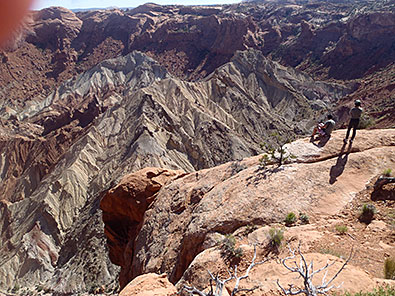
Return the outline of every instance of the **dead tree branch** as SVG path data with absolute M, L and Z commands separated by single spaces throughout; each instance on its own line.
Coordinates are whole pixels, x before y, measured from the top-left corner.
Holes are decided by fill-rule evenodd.
M 209 296 L 222 296 L 222 292 L 224 287 L 226 283 L 234 279 L 236 280 L 235 285 L 230 295 L 233 296 L 240 292 L 252 291 L 259 287 L 256 287 L 248 289 L 244 288 L 240 289 L 239 286 L 241 280 L 248 278 L 251 269 L 258 265 L 262 264 L 271 259 L 267 258 L 261 261 L 257 262 L 256 261 L 257 254 L 256 245 L 254 245 L 254 254 L 250 264 L 247 269 L 243 276 L 238 276 L 238 269 L 236 265 L 233 271 L 228 269 L 229 277 L 225 279 L 221 279 L 218 275 L 214 276 L 209 270 L 208 272 L 210 276 L 210 291 L 207 293 L 201 291 L 194 287 L 190 287 L 185 284 L 179 293 L 184 290 L 190 295 Z M 214 283 L 215 287 L 214 289 L 212 283 Z
M 277 284 L 282 291 L 286 295 L 296 295 L 304 293 L 305 295 L 310 296 L 327 295 L 326 293 L 332 289 L 336 287 L 331 284 L 344 269 L 351 259 L 353 254 L 353 249 L 351 249 L 350 255 L 341 267 L 332 278 L 326 281 L 327 271 L 328 273 L 328 268 L 332 266 L 335 262 L 329 263 L 329 261 L 321 268 L 314 270 L 313 261 L 308 264 L 305 257 L 302 253 L 300 249 L 300 243 L 298 248 L 293 250 L 289 246 L 289 250 L 292 255 L 281 260 L 281 262 L 285 268 L 292 272 L 298 273 L 303 279 L 304 289 L 296 288 L 290 284 L 288 289 L 286 289 L 280 285 L 279 280 L 277 280 Z M 324 274 L 321 285 L 315 286 L 312 281 L 314 275 L 317 274 L 324 270 L 326 270 L 325 274 Z M 294 259 L 297 255 L 300 257 L 299 262 L 293 261 L 291 265 L 286 261 Z M 341 285 L 337 287 L 338 289 Z

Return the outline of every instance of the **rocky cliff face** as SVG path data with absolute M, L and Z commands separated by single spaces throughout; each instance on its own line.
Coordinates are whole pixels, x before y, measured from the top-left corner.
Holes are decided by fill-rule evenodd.
M 2 233 L 1 248 L 3 254 L 0 266 L 4 287 L 9 287 L 16 283 L 21 286 L 43 285 L 58 292 L 71 293 L 93 289 L 92 285 L 104 285 L 111 287 L 116 283 L 117 273 L 106 257 L 104 238 L 98 205 L 102 191 L 127 173 L 149 166 L 157 166 L 183 170 L 189 172 L 257 154 L 261 151 L 260 142 L 273 131 L 287 132 L 295 135 L 306 132 L 313 123 L 312 117 L 318 112 L 329 107 L 350 90 L 339 84 L 314 81 L 311 77 L 266 59 L 257 51 L 237 52 L 231 62 L 218 69 L 203 81 L 193 83 L 182 81 L 172 76 L 158 63 L 139 52 L 103 62 L 84 73 L 67 81 L 47 97 L 30 101 L 26 107 L 21 106 L 3 114 L 9 118 L 2 121 L 1 163 L 2 213 L 1 217 Z M 79 279 L 83 275 L 83 284 Z
M 157 79 L 166 78 L 168 73 L 153 61 L 140 54 L 136 54 L 101 64 L 75 81 L 71 80 L 47 98 L 25 109 L 19 110 L 18 117 L 4 125 L 2 131 L 1 173 L 3 186 L 1 224 L 2 232 L 1 247 L 3 256 L 1 260 L 2 289 L 16 285 L 27 287 L 31 289 L 38 285 L 50 290 L 67 293 L 90 290 L 103 284 L 112 289 L 117 286 L 115 279 L 117 270 L 108 260 L 100 214 L 98 210 L 99 193 L 117 176 L 113 171 L 114 165 L 120 169 L 120 165 L 109 161 L 115 155 L 106 146 L 116 147 L 119 140 L 116 136 L 122 128 L 115 120 L 124 118 L 124 110 L 107 111 L 120 103 L 122 97 L 115 91 L 126 83 L 130 92 L 148 85 Z M 29 134 L 28 130 L 31 126 L 35 127 L 35 134 Z M 123 160 L 125 154 L 124 150 L 117 155 Z M 107 114 L 110 118 L 104 119 L 102 114 Z M 9 129 L 13 131 L 10 137 Z
M 206 268 L 216 273 L 222 271 L 216 262 L 222 262 L 219 250 L 215 249 L 225 234 L 233 234 L 243 241 L 244 226 L 279 225 L 289 212 L 303 212 L 309 216 L 312 225 L 294 229 L 287 229 L 289 240 L 301 239 L 306 249 L 314 250 L 321 240 L 327 247 L 332 235 L 327 232 L 322 232 L 322 228 L 330 229 L 335 223 L 341 223 L 339 213 L 344 211 L 355 198 L 355 193 L 363 191 L 367 183 L 384 169 L 394 167 L 394 130 L 361 131 L 352 147 L 343 145 L 342 140 L 345 130 L 335 131 L 331 140 L 324 147 L 319 147 L 305 139 L 298 140 L 288 145 L 288 151 L 296 156 L 295 163 L 272 169 L 260 167 L 257 157 L 227 163 L 221 166 L 192 173 L 173 181 L 158 191 L 151 205 L 144 214 L 140 232 L 117 232 L 120 241 L 127 241 L 128 250 L 123 253 L 126 264 L 121 264 L 121 287 L 139 275 L 152 272 L 167 273 L 171 282 L 176 283 L 181 279 L 198 286 L 205 285 L 203 279 L 207 279 Z M 371 289 L 375 282 L 367 277 L 365 284 L 356 284 L 366 273 L 355 270 L 346 276 L 348 290 Z M 252 277 L 251 281 L 263 282 L 265 277 L 271 279 L 255 295 L 276 288 L 271 268 L 265 267 L 258 273 L 261 278 Z M 249 244 L 253 241 L 263 247 L 268 243 L 265 233 L 270 227 L 265 227 L 248 237 Z M 395 248 L 381 242 L 382 247 L 374 251 L 382 263 L 386 254 L 392 257 L 395 253 Z M 390 224 L 383 223 L 382 234 L 374 239 L 376 247 L 379 240 L 391 241 L 390 234 Z M 116 201 L 118 197 L 111 191 L 103 201 L 107 205 L 108 199 Z M 342 242 L 345 246 L 366 243 L 363 238 L 353 242 Z M 147 193 L 147 188 L 134 192 L 129 198 Z M 371 249 L 360 246 L 360 257 Z M 314 255 L 318 263 L 323 260 L 320 256 Z M 351 229 L 357 233 L 358 226 L 352 225 Z M 369 230 L 362 230 L 362 234 L 367 237 Z M 281 268 L 273 262 L 272 269 Z M 358 215 L 359 209 L 355 209 L 352 215 Z M 133 212 L 138 210 L 139 206 L 135 204 Z M 383 265 L 378 264 L 378 269 L 380 273 Z M 351 223 L 358 224 L 353 216 Z M 360 259 L 354 258 L 364 268 Z M 108 210 L 103 208 L 105 218 Z M 133 181 L 127 186 L 134 186 Z M 123 182 L 118 186 L 126 186 Z M 224 263 L 222 272 L 226 268 Z
M 184 177 L 199 181 L 202 174 L 213 175 L 213 185 L 203 181 L 190 193 L 186 187 L 188 202 L 180 192 L 175 201 L 170 201 L 171 193 L 165 193 L 166 223 L 179 214 L 187 223 L 194 210 L 184 204 L 195 205 L 216 186 L 226 194 L 227 189 L 220 186 L 221 182 L 233 188 L 234 184 L 225 182 L 246 165 L 240 160 L 262 153 L 260 142 L 270 142 L 272 132 L 294 136 L 305 135 L 322 115 L 336 106 L 341 119 L 351 100 L 364 94 L 362 86 L 368 85 L 371 106 L 385 109 L 376 110 L 383 127 L 392 126 L 393 118 L 385 114 L 393 109 L 393 64 L 393 50 L 386 45 L 392 40 L 391 6 L 381 2 L 371 9 L 366 2 L 357 2 L 354 10 L 347 4 L 297 3 L 278 6 L 267 2 L 213 7 L 195 7 L 144 5 L 132 10 L 105 10 L 74 13 L 64 8 L 51 8 L 32 13 L 30 25 L 21 30 L 19 36 L 2 49 L 0 68 L 0 223 L 1 230 L 0 291 L 20 287 L 33 290 L 41 286 L 54 293 L 75 293 L 92 291 L 103 284 L 110 291 L 117 287 L 119 269 L 109 261 L 122 266 L 122 286 L 143 271 L 169 271 L 173 282 L 178 281 L 206 241 L 205 230 L 177 230 L 163 242 L 154 242 L 156 250 L 145 250 L 145 239 L 142 235 L 153 227 L 144 216 L 159 210 L 151 199 L 160 195 L 156 187 L 166 182 L 157 182 L 145 201 L 136 199 L 142 206 L 137 218 L 116 220 L 110 206 L 102 204 L 107 216 L 103 225 L 99 204 L 105 193 L 125 175 L 147 167 L 158 167 L 191 172 L 235 161 L 215 171 L 204 171 Z M 350 56 L 350 63 L 345 59 L 343 68 L 361 66 L 344 79 L 360 77 L 374 70 L 369 62 L 386 67 L 357 82 L 320 81 L 316 78 L 337 77 L 336 63 L 350 50 L 359 54 Z M 238 223 L 204 220 L 202 225 L 211 232 L 232 231 L 245 223 L 264 223 L 276 220 L 270 215 L 259 217 L 252 213 L 247 218 L 236 215 Z M 219 198 L 229 198 L 218 193 L 199 210 L 204 212 Z M 376 35 L 386 52 L 381 56 L 373 46 Z M 144 253 L 163 255 L 158 261 L 144 260 Z M 166 254 L 159 254 L 162 247 L 175 243 L 175 249 Z M 128 245 L 133 246 L 122 259 L 112 251 L 124 252 Z M 179 239 L 182 234 L 191 239 L 190 246 Z M 367 7 L 367 19 L 358 12 L 361 7 Z M 367 173 L 375 172 L 376 159 L 372 163 Z M 373 96 L 382 93 L 388 95 L 384 101 Z M 317 44 L 320 58 L 315 60 L 314 51 Z M 371 58 L 362 61 L 368 52 L 372 53 Z M 300 207 L 307 205 L 309 200 L 302 200 Z M 243 196 L 249 193 L 235 187 Z M 217 229 L 208 225 L 218 222 Z M 388 140 L 382 140 L 383 146 L 388 146 Z M 354 39 L 367 40 L 357 44 Z M 358 29 L 358 24 L 364 24 L 364 29 Z M 247 185 L 247 179 L 237 179 Z M 334 10 L 338 13 L 333 24 Z
M 18 38 L 16 43 L 8 46 L 1 54 L 0 74 L 3 90 L 0 94 L 3 108 L 13 108 L 24 105 L 27 101 L 46 96 L 64 81 L 91 68 L 103 60 L 127 54 L 135 50 L 142 51 L 157 60 L 172 74 L 182 79 L 198 80 L 208 76 L 218 67 L 230 61 L 236 51 L 253 48 L 287 66 L 295 67 L 321 79 L 358 80 L 388 66 L 392 69 L 395 56 L 393 47 L 395 32 L 393 3 L 386 1 L 364 1 L 338 2 L 318 1 L 314 2 L 298 1 L 275 3 L 269 1 L 210 7 L 161 6 L 153 4 L 147 4 L 131 10 L 105 10 L 74 13 L 64 8 L 49 8 L 32 14 L 31 24 Z M 375 81 L 387 80 L 390 85 L 392 76 L 385 75 Z M 365 94 L 361 83 L 360 94 Z M 394 123 L 383 122 L 387 127 Z

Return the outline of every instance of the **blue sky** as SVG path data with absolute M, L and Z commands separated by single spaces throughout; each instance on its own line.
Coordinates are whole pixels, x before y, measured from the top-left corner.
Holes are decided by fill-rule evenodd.
M 163 5 L 168 4 L 196 5 L 211 4 L 217 4 L 234 3 L 241 2 L 241 0 L 237 1 L 233 0 L 155 0 L 157 1 L 143 0 L 34 0 L 35 2 L 32 9 L 40 9 L 51 6 L 62 6 L 70 9 L 81 8 L 104 8 L 113 6 L 122 7 L 134 7 L 148 2 L 152 2 Z

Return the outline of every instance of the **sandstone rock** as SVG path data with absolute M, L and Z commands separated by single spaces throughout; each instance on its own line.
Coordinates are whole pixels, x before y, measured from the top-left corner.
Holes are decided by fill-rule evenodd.
M 223 256 L 221 256 L 221 251 L 217 248 L 208 248 L 197 255 L 191 263 L 187 270 L 185 272 L 183 276 L 177 284 L 177 289 L 180 290 L 184 285 L 193 286 L 202 291 L 209 287 L 209 281 L 210 277 L 207 271 L 209 271 L 213 274 L 219 273 L 221 271 L 226 272 L 228 267 L 224 261 Z M 227 290 L 223 289 L 223 295 L 228 294 Z
M 390 145 L 371 149 L 366 145 L 366 150 L 351 152 L 341 174 L 336 175 L 337 181 L 333 183 L 331 173 L 338 160 L 331 157 L 317 162 L 287 165 L 273 171 L 260 170 L 257 165 L 258 157 L 247 159 L 240 163 L 247 168 L 233 174 L 231 170 L 232 162 L 212 169 L 203 170 L 174 181 L 159 192 L 152 206 L 146 213 L 145 220 L 134 244 L 134 257 L 131 272 L 131 278 L 145 272 L 168 272 L 170 280 L 174 282 L 178 281 L 195 256 L 201 252 L 207 235 L 214 232 L 229 233 L 244 225 L 253 224 L 265 224 L 275 222 L 282 222 L 288 212 L 304 212 L 311 216 L 336 214 L 348 202 L 353 198 L 353 192 L 360 192 L 365 186 L 366 182 L 379 173 L 384 167 L 393 166 L 394 150 L 391 143 L 384 141 L 392 131 L 382 133 L 378 132 L 374 137 L 377 143 L 386 143 Z M 337 132 L 333 136 L 334 141 L 341 141 L 343 135 Z
M 103 212 L 103 221 L 105 224 L 105 232 L 109 249 L 109 254 L 111 261 L 121 267 L 120 282 L 122 288 L 128 283 L 129 278 L 127 275 L 130 268 L 130 263 L 133 256 L 133 242 L 139 231 L 144 217 L 145 212 L 149 206 L 155 199 L 155 194 L 164 186 L 172 180 L 182 176 L 183 172 L 156 168 L 146 168 L 135 173 L 125 176 L 118 185 L 105 194 L 100 203 L 100 207 Z M 121 234 L 127 234 L 126 238 Z
M 381 241 L 379 242 L 379 246 L 383 249 L 387 250 L 394 249 L 394 246 L 389 245 Z
M 177 291 L 175 287 L 169 282 L 165 274 L 158 275 L 156 274 L 150 273 L 139 276 L 132 281 L 120 292 L 119 296 L 172 296 L 176 295 Z
M 148 166 L 157 166 L 188 171 L 210 167 L 260 153 L 260 142 L 276 129 L 282 133 L 303 134 L 311 128 L 317 116 L 335 104 L 351 90 L 347 85 L 319 82 L 304 74 L 271 61 L 256 51 L 234 52 L 239 49 L 255 48 L 290 65 L 273 51 L 295 43 L 289 49 L 296 52 L 298 67 L 312 73 L 324 72 L 336 62 L 336 56 L 356 52 L 362 66 L 350 73 L 357 76 L 364 75 L 368 61 L 384 65 L 392 61 L 392 53 L 379 54 L 364 42 L 355 43 L 350 36 L 365 38 L 374 45 L 374 36 L 357 28 L 358 23 L 365 24 L 384 42 L 391 44 L 392 33 L 391 12 L 380 21 L 381 14 L 351 17 L 355 7 L 330 5 L 325 15 L 320 8 L 296 5 L 272 8 L 270 3 L 250 5 L 246 3 L 219 9 L 189 8 L 180 13 L 181 7 L 147 5 L 136 11 L 106 10 L 75 13 L 61 8 L 51 8 L 34 14 L 35 22 L 13 47 L 5 50 L 0 68 L 1 137 L 0 150 L 0 199 L 7 199 L 1 205 L 0 228 L 5 230 L 1 233 L 0 281 L 6 290 L 16 284 L 28 287 L 43 283 L 57 293 L 78 293 L 90 290 L 93 285 L 107 285 L 114 288 L 118 270 L 108 260 L 99 206 L 100 194 L 126 174 Z M 296 208 L 315 208 L 309 202 L 317 202 L 322 214 L 337 212 L 361 187 L 365 181 L 384 166 L 391 165 L 390 156 L 385 156 L 380 165 L 375 158 L 378 154 L 390 155 L 389 147 L 376 148 L 358 153 L 358 138 L 348 158 L 342 158 L 334 165 L 330 162 L 341 153 L 335 149 L 316 157 L 311 151 L 307 161 L 329 158 L 320 164 L 312 163 L 295 164 L 277 172 L 284 188 L 260 185 L 260 177 L 272 178 L 256 172 L 257 158 L 235 162 L 207 175 L 215 181 L 205 181 L 193 186 L 203 173 L 188 176 L 191 187 L 186 189 L 188 201 L 178 192 L 168 212 L 171 218 L 180 216 L 185 223 L 190 222 L 184 211 L 209 211 L 219 199 L 231 200 L 232 190 L 241 194 L 241 200 L 234 202 L 242 209 L 247 196 L 256 195 L 246 206 L 247 218 L 234 209 L 212 211 L 217 217 L 202 221 L 196 212 L 188 232 L 181 227 L 176 239 L 170 236 L 168 244 L 185 234 L 192 247 L 185 246 L 173 280 L 178 278 L 196 253 L 193 245 L 196 233 L 197 250 L 212 247 L 214 235 L 253 222 L 280 221 L 283 214 L 291 208 L 290 202 L 302 195 L 305 199 L 296 204 Z M 150 258 L 146 268 L 142 263 L 143 231 L 134 250 L 141 252 L 135 261 L 137 274 L 142 269 L 170 269 L 178 255 L 178 250 L 170 250 L 161 266 L 161 258 Z M 140 49 L 155 57 L 174 74 L 191 79 L 206 77 L 203 81 L 189 83 L 171 76 L 162 66 L 140 53 L 135 52 L 122 56 L 135 49 Z M 304 22 L 311 24 L 305 31 L 317 50 L 299 46 L 305 41 L 306 33 L 299 40 L 297 27 Z M 264 213 L 263 218 L 253 211 L 256 202 L 266 200 L 279 217 L 272 218 L 262 203 L 256 210 Z M 285 191 L 293 193 L 286 199 L 275 202 L 261 192 L 266 191 L 274 196 Z M 315 171 L 328 169 L 331 164 L 331 186 L 320 186 L 330 178 L 322 173 L 315 182 Z M 327 54 L 326 65 L 311 66 L 310 57 L 319 57 L 323 53 Z M 382 88 L 386 98 L 391 98 L 391 84 L 370 87 L 371 92 Z M 372 85 L 385 74 L 389 84 L 393 76 L 390 67 L 372 80 Z M 309 180 L 298 190 L 299 185 L 287 182 L 294 177 Z M 389 127 L 393 122 L 390 116 L 377 113 Z M 214 201 L 201 203 L 213 189 Z M 386 5 L 380 2 L 373 6 L 375 10 L 385 10 Z M 236 220 L 232 221 L 222 218 L 234 212 Z M 229 63 L 209 75 L 213 69 L 231 59 Z M 320 75 L 325 78 L 337 75 L 337 71 Z M 206 223 L 217 222 L 217 229 L 211 229 Z M 333 24 L 333 13 L 337 9 L 336 19 L 343 19 Z M 366 52 L 374 52 L 374 58 L 366 59 Z M 247 174 L 260 176 L 246 180 Z M 236 189 L 237 185 L 245 186 L 248 190 Z M 150 214 L 159 206 L 154 202 Z M 341 165 L 347 161 L 349 172 Z M 392 109 L 390 99 L 385 110 Z M 390 137 L 377 145 L 392 141 Z M 354 176 L 364 170 L 356 181 Z
M 387 230 L 388 228 L 387 224 L 385 222 L 381 221 L 377 221 L 373 220 L 367 227 L 368 230 L 375 232 L 382 232 Z
M 347 130 L 335 130 L 328 142 L 317 140 L 312 144 L 310 139 L 300 139 L 286 145 L 288 151 L 297 157 L 297 162 L 316 162 L 316 161 L 328 159 L 336 157 L 344 157 L 353 152 L 365 151 L 380 146 L 391 146 L 395 141 L 395 136 L 394 129 L 390 129 L 386 130 L 358 130 L 357 135 L 352 145 L 348 144 L 344 145 L 343 140 Z
M 284 268 L 281 264 L 272 261 L 267 264 L 257 266 L 252 272 L 251 277 L 260 281 L 262 285 L 261 289 L 266 292 L 271 289 L 276 290 L 278 289 L 276 282 L 278 280 L 283 287 L 288 287 L 289 283 L 299 287 L 303 285 L 302 281 L 295 273 L 291 273 Z M 349 264 L 342 272 L 336 280 L 332 283 L 336 286 L 339 286 L 342 282 L 341 289 L 333 289 L 337 292 L 343 292 L 347 291 L 351 293 L 356 293 L 360 291 L 371 291 L 375 284 L 374 280 L 359 268 Z M 306 255 L 305 253 L 307 262 L 311 262 L 313 260 L 315 270 L 325 266 L 328 260 L 331 262 L 335 261 L 336 263 L 328 269 L 327 280 L 338 271 L 344 260 L 338 258 L 330 255 L 326 255 L 315 253 L 310 253 Z M 321 283 L 323 275 L 324 274 L 320 273 L 314 277 L 313 283 L 317 285 Z M 260 295 L 258 293 L 254 295 Z
M 289 271 L 277 260 L 270 260 L 262 264 L 255 266 L 251 271 L 247 280 L 240 281 L 240 288 L 250 289 L 257 286 L 257 288 L 249 293 L 254 296 L 260 295 L 271 292 L 275 294 L 280 293 L 280 290 L 276 283 L 278 279 L 282 287 L 288 287 L 291 283 L 296 287 L 302 287 L 303 281 L 298 275 Z M 227 266 L 223 262 L 220 252 L 216 249 L 211 248 L 199 253 L 191 263 L 181 279 L 176 285 L 180 289 L 185 284 L 195 286 L 202 290 L 209 286 L 209 277 L 207 270 L 214 274 L 219 274 L 224 278 L 228 277 L 226 270 Z M 335 289 L 332 291 L 354 293 L 362 291 L 368 291 L 377 286 L 376 281 L 359 268 L 348 264 L 347 266 L 333 283 L 335 286 L 339 286 L 342 282 L 341 289 Z M 340 268 L 344 260 L 330 255 L 326 255 L 315 253 L 309 253 L 305 254 L 307 262 L 314 261 L 314 269 L 316 270 L 324 266 L 328 262 L 336 262 L 328 270 L 327 279 L 334 275 Z M 238 276 L 244 275 L 245 270 L 251 261 L 253 250 L 251 246 L 242 246 L 244 251 L 243 261 L 238 269 Z M 314 278 L 313 283 L 317 285 L 321 283 L 324 272 L 320 272 Z M 226 284 L 226 290 L 231 292 L 234 287 L 235 281 L 233 280 Z M 258 248 L 258 261 L 263 260 L 262 255 Z
M 71 43 L 79 34 L 83 23 L 72 11 L 61 7 L 49 7 L 38 12 L 34 15 L 35 21 L 33 25 L 33 33 L 27 36 L 27 41 L 35 44 L 43 48 L 50 48 L 54 50 L 58 49 L 62 50 L 70 47 Z

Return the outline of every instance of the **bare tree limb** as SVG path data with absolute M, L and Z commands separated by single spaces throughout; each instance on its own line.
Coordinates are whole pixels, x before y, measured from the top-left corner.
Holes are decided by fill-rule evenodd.
M 342 266 L 334 276 L 326 283 L 325 283 L 321 286 L 318 288 L 327 288 L 327 287 L 340 273 L 346 266 L 348 264 L 352 257 L 354 252 L 353 248 L 352 248 L 349 256 Z
M 254 254 L 251 262 L 244 275 L 240 277 L 237 276 L 237 265 L 235 268 L 234 277 L 236 280 L 235 286 L 231 294 L 231 296 L 233 296 L 237 293 L 241 291 L 243 291 L 238 289 L 240 281 L 248 277 L 251 270 L 251 269 L 257 265 L 262 264 L 268 261 L 269 259 L 270 258 L 266 258 L 265 260 L 259 262 L 255 262 L 257 255 L 256 245 L 254 243 Z
M 208 295 L 194 287 L 190 287 L 186 285 L 182 286 L 184 287 L 177 293 L 179 294 L 184 290 L 188 293 L 190 294 L 188 295 L 193 295 L 208 296 Z
M 190 287 L 185 284 L 182 288 L 178 293 L 179 295 L 184 289 L 189 295 L 210 296 L 222 296 L 222 292 L 224 287 L 226 283 L 234 279 L 236 280 L 235 285 L 230 295 L 233 296 L 240 292 L 246 292 L 253 291 L 259 287 L 254 287 L 249 289 L 245 288 L 239 289 L 240 281 L 244 279 L 248 278 L 250 271 L 256 266 L 265 263 L 272 258 L 267 258 L 261 261 L 256 262 L 257 254 L 256 246 L 254 243 L 254 252 L 252 260 L 246 271 L 244 275 L 238 277 L 238 269 L 236 265 L 233 271 L 227 269 L 229 277 L 225 279 L 221 279 L 218 274 L 214 276 L 209 270 L 210 280 L 210 292 L 207 294 L 201 291 L 194 287 Z M 215 284 L 215 288 L 213 287 Z
M 314 265 L 312 260 L 308 265 L 305 257 L 300 249 L 300 242 L 298 248 L 293 250 L 289 247 L 290 252 L 291 256 L 287 257 L 281 261 L 284 267 L 290 271 L 298 273 L 303 279 L 304 289 L 296 289 L 293 285 L 289 285 L 289 289 L 286 289 L 280 285 L 279 280 L 277 280 L 277 284 L 282 291 L 286 295 L 297 295 L 303 293 L 308 296 L 327 295 L 326 293 L 335 287 L 334 285 L 330 285 L 344 269 L 353 256 L 353 247 L 351 250 L 350 254 L 348 258 L 341 267 L 331 279 L 327 283 L 326 280 L 328 268 L 332 266 L 335 262 L 329 263 L 329 259 L 323 267 L 318 269 L 314 271 Z M 320 286 L 315 286 L 312 281 L 313 276 L 324 270 L 326 270 L 324 275 Z M 290 260 L 296 257 L 295 252 L 297 252 L 300 258 L 299 261 L 299 266 L 296 261 L 292 262 L 297 266 L 294 268 L 287 265 L 287 260 Z

